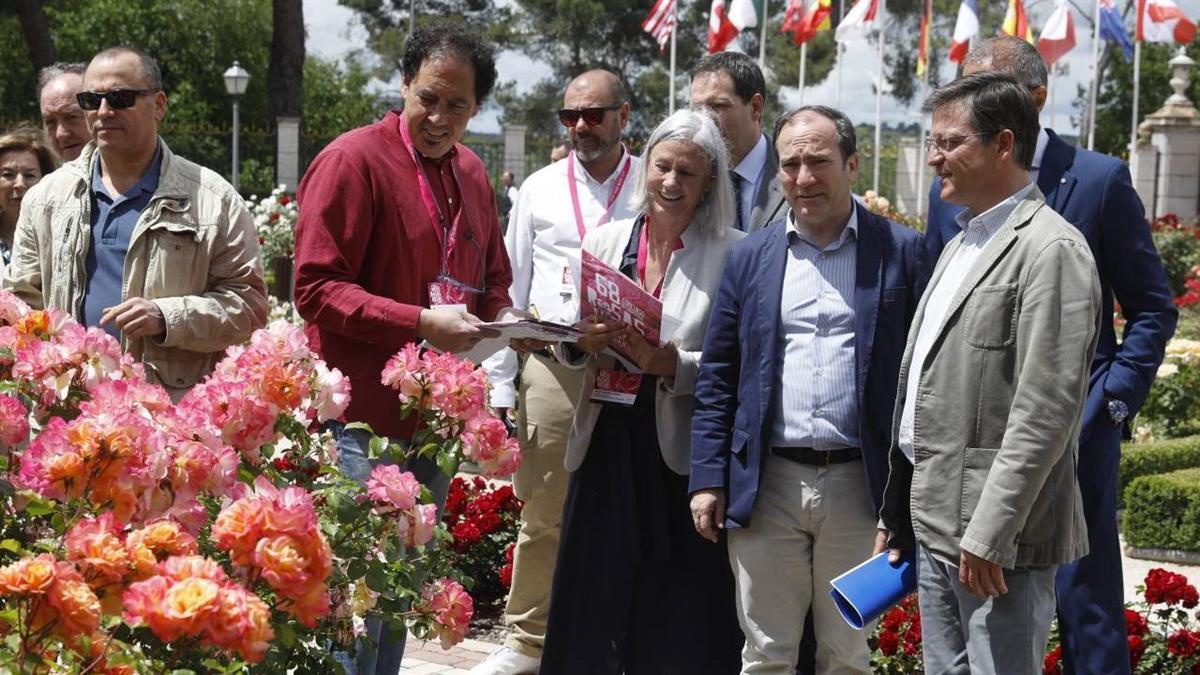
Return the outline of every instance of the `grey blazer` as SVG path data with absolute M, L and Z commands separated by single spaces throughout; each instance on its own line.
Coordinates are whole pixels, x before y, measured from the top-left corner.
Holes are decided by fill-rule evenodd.
M 702 346 L 713 299 L 718 288 L 725 260 L 734 243 L 746 235 L 732 228 L 724 228 L 715 235 L 707 236 L 690 226 L 682 235 L 683 247 L 672 255 L 665 274 L 661 295 L 664 315 L 679 319 L 679 327 L 671 340 L 678 349 L 678 360 L 674 377 L 660 377 L 656 395 L 657 434 L 664 461 L 676 473 L 687 476 L 690 471 L 690 435 L 694 385 L 698 371 Z M 568 440 L 564 466 L 572 472 L 582 466 L 602 405 L 590 402 L 596 371 L 601 367 L 612 367 L 614 359 L 605 355 L 572 363 L 560 346 L 554 353 L 569 366 L 586 369 L 582 391 Z M 615 268 L 620 265 L 635 223 L 635 218 L 611 223 L 587 233 L 581 247 Z
M 779 158 L 770 137 L 766 137 L 767 143 L 767 156 L 764 164 L 762 176 L 752 209 L 748 232 L 754 232 L 762 229 L 770 223 L 785 215 L 787 211 L 785 200 L 778 178 L 779 166 Z
M 1049 208 L 1036 186 L 1008 217 L 958 289 L 936 289 L 955 293 L 926 363 L 911 364 L 914 345 L 931 292 L 927 290 L 912 322 L 900 371 L 888 481 L 881 516 L 898 548 L 912 547 L 914 538 L 943 560 L 957 564 L 960 548 L 1007 568 L 1067 563 L 1088 553 L 1086 527 L 1076 475 L 1079 433 L 1091 359 L 1096 347 L 1101 309 L 1100 285 L 1090 249 L 1079 231 Z M 898 449 L 897 436 L 910 367 L 920 370 L 914 421 L 915 468 Z M 959 233 L 940 257 L 928 289 L 933 289 L 964 238 Z

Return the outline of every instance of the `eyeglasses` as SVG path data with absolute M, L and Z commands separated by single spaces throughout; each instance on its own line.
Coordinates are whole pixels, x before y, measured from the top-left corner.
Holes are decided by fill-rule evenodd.
M 107 100 L 111 108 L 117 110 L 126 109 L 132 107 L 140 96 L 151 94 L 157 91 L 153 89 L 119 89 L 107 92 L 82 91 L 76 95 L 77 102 L 83 110 L 94 111 L 99 109 L 103 100 Z
M 587 126 L 596 126 L 602 123 L 607 112 L 619 109 L 621 104 L 612 106 L 587 108 L 578 110 L 572 109 L 560 109 L 558 112 L 558 117 L 563 126 L 568 128 L 576 126 L 581 116 Z
M 940 138 L 929 137 L 924 140 L 924 144 L 926 152 L 931 154 L 935 148 L 943 154 L 947 154 L 958 148 L 970 138 L 990 136 L 995 135 L 991 132 L 978 132 L 974 133 Z

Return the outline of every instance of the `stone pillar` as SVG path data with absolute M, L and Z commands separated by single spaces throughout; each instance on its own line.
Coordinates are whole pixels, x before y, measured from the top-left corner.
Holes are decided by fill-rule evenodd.
M 906 136 L 899 139 L 897 153 L 895 195 L 883 195 L 893 199 L 895 208 L 905 214 L 923 217 L 928 210 L 927 195 L 935 174 L 928 165 L 921 165 L 920 137 Z M 923 171 L 924 177 L 918 186 L 918 178 Z M 921 207 L 918 214 L 918 201 Z M 918 199 L 918 190 L 921 195 Z
M 288 192 L 295 192 L 300 178 L 300 117 L 278 117 L 277 122 L 277 140 L 276 185 L 283 185 Z
M 1133 174 L 1133 185 L 1144 206 L 1147 216 L 1152 217 L 1156 214 L 1155 195 L 1158 173 L 1158 150 L 1150 142 L 1148 135 L 1144 137 L 1139 133 L 1138 147 L 1130 167 Z
M 1159 110 L 1149 115 L 1139 126 L 1138 159 L 1138 182 L 1142 184 L 1147 173 L 1154 173 L 1154 204 L 1146 204 L 1148 211 L 1156 217 L 1171 212 L 1183 219 L 1192 219 L 1200 206 L 1200 118 L 1194 105 L 1184 94 L 1189 82 L 1189 72 L 1195 63 L 1181 49 L 1169 63 L 1172 75 L 1170 84 L 1174 92 Z M 1142 163 L 1149 159 L 1147 145 L 1157 156 L 1157 165 Z M 1156 171 L 1150 172 L 1150 166 L 1156 166 Z
M 526 176 L 525 170 L 526 166 L 525 156 L 526 132 L 528 128 L 524 125 L 508 125 L 503 128 L 504 140 L 504 151 L 503 168 L 513 174 L 515 184 L 520 185 Z

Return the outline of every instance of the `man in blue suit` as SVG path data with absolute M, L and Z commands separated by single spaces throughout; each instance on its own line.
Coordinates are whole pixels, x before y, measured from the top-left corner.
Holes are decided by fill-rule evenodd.
M 822 106 L 804 106 L 778 119 L 773 140 L 780 157 L 779 176 L 790 210 L 786 216 L 735 245 L 728 258 L 714 303 L 695 390 L 690 488 L 694 527 L 712 542 L 727 527 L 730 559 L 736 581 L 739 619 L 746 637 L 743 672 L 794 673 L 806 614 L 811 606 L 817 646 L 817 671 L 870 673 L 865 633 L 848 628 L 826 591 L 829 580 L 883 548 L 875 526 L 885 480 L 891 419 L 905 335 L 920 293 L 921 247 L 919 234 L 871 213 L 853 200 L 850 189 L 859 165 L 853 124 L 841 112 Z
M 1089 554 L 1076 562 L 1059 567 L 1056 580 L 1059 625 L 1066 673 L 1119 675 L 1130 672 L 1123 594 L 1122 571 L 1116 520 L 1117 478 L 1122 434 L 1128 435 L 1128 423 L 1145 399 L 1176 323 L 1177 315 L 1161 261 L 1153 243 L 1141 201 L 1132 186 L 1128 168 L 1117 159 L 1066 144 L 1051 129 L 1041 129 L 1030 174 L 1052 208 L 1081 231 L 1092 249 L 1102 285 L 1104 317 L 1112 317 L 1114 295 L 1127 322 L 1122 341 L 1118 345 L 1112 320 L 1104 320 L 1092 367 L 1080 441 L 1078 474 L 1089 538 Z M 1030 89 L 1040 111 L 1047 96 L 1047 70 L 1036 48 L 1021 39 L 1000 37 L 983 41 L 968 54 L 963 66 L 963 74 L 994 71 L 1011 75 Z M 940 200 L 940 179 L 932 185 L 925 243 L 927 256 L 932 266 L 944 245 L 961 231 L 953 219 L 961 208 Z

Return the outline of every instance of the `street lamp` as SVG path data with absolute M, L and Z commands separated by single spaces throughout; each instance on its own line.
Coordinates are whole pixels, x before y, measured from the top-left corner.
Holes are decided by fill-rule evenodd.
M 240 66 L 239 62 L 235 60 L 232 66 L 224 72 L 223 77 L 226 90 L 232 99 L 232 185 L 236 191 L 239 185 L 239 97 L 245 93 L 250 77 L 249 73 Z

